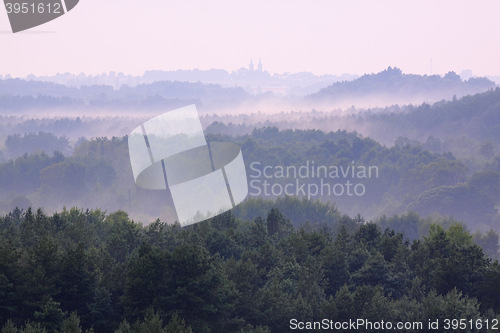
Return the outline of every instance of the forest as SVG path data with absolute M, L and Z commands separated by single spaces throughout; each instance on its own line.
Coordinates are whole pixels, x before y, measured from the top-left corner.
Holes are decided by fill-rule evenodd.
M 426 103 L 399 105 L 395 104 L 381 108 L 371 108 L 365 109 L 353 107 L 346 109 L 328 109 L 304 111 L 298 110 L 273 114 L 251 113 L 253 114 L 225 115 L 211 114 L 205 115 L 204 120 L 207 126 L 217 123 L 206 129 L 219 133 L 234 135 L 245 133 L 250 134 L 254 128 L 269 127 L 277 127 L 281 129 L 314 129 L 326 132 L 338 128 L 356 132 L 391 147 L 399 137 L 407 141 L 403 143 L 426 145 L 426 149 L 438 151 L 459 151 L 462 155 L 483 141 L 490 141 L 496 144 L 500 144 L 499 118 L 500 86 L 482 93 L 446 100 L 441 100 L 432 104 Z
M 85 211 L 74 208 L 47 215 L 40 210 L 15 210 L 0 219 L 0 324 L 3 332 L 113 332 L 290 332 L 292 318 L 305 322 L 321 321 L 326 318 L 336 323 L 361 318 L 372 321 L 424 323 L 423 329 L 408 329 L 407 332 L 433 332 L 426 327 L 429 320 L 439 320 L 439 331 L 445 331 L 446 319 L 459 317 L 474 326 L 465 332 L 493 332 L 500 317 L 500 265 L 490 257 L 498 255 L 498 235 L 491 233 L 480 238 L 483 247 L 476 245 L 478 235 L 471 235 L 461 223 L 451 220 L 444 225 L 429 223 L 426 235 L 413 239 L 390 228 L 410 224 L 424 224 L 414 212 L 373 223 L 343 215 L 334 207 L 317 202 L 290 200 L 281 206 L 291 205 L 304 212 L 312 204 L 328 209 L 323 221 L 302 223 L 298 228 L 276 207 L 253 219 L 239 219 L 231 211 L 183 229 L 179 224 L 166 224 L 158 220 L 148 225 L 136 224 L 123 210 L 108 214 L 98 209 Z M 241 209 L 252 212 L 252 203 L 244 202 Z M 273 206 L 274 202 L 266 202 L 264 206 Z
M 236 136 L 212 133 L 207 135 L 208 141 L 233 141 L 241 147 L 250 183 L 250 198 L 275 199 L 284 195 L 257 193 L 255 184 L 263 191 L 262 184 L 265 180 L 272 185 L 280 186 L 301 181 L 308 186 L 322 187 L 323 181 L 331 186 L 348 181 L 361 184 L 364 192 L 362 196 L 316 194 L 312 197 L 298 193 L 297 196 L 333 202 L 343 212 L 353 216 L 360 214 L 367 220 L 374 220 L 384 215 L 390 216 L 411 211 L 439 220 L 450 216 L 467 224 L 470 230 L 485 232 L 492 228 L 498 232 L 500 187 L 500 155 L 496 154 L 492 143 L 479 146 L 472 159 L 458 159 L 452 152 L 432 152 L 425 145 L 412 143 L 399 138 L 392 147 L 387 147 L 369 138 L 363 137 L 355 132 L 339 131 L 326 133 L 318 130 L 280 130 L 274 126 L 252 130 L 251 134 Z M 43 132 L 22 135 L 9 135 L 5 143 L 4 163 L 0 163 L 0 208 L 5 215 L 15 208 L 43 207 L 46 212 L 60 211 L 64 207 L 97 207 L 108 211 L 125 210 L 136 220 L 146 223 L 160 216 L 164 222 L 174 223 L 176 217 L 166 197 L 155 192 L 141 189 L 135 186 L 130 166 L 126 137 L 79 139 L 72 151 L 66 138 Z M 261 171 L 265 167 L 299 168 L 313 164 L 318 166 L 343 169 L 370 166 L 378 171 L 369 178 L 358 178 L 358 174 L 348 172 L 344 178 L 339 170 L 340 178 L 309 177 L 309 179 L 274 177 L 270 179 Z M 292 220 L 296 220 L 295 215 L 288 215 Z M 297 223 L 306 221 L 302 218 Z
M 127 138 L 81 138 L 70 153 L 67 138 L 43 132 L 7 136 L 5 154 L 14 154 L 23 148 L 27 152 L 0 165 L 4 217 L 0 218 L 0 322 L 2 333 L 11 332 L 290 332 L 292 318 L 305 322 L 318 322 L 325 318 L 338 323 L 359 318 L 374 321 L 423 323 L 423 328 L 405 331 L 434 331 L 424 326 L 430 320 L 440 322 L 440 329 L 445 330 L 445 319 L 458 317 L 474 324 L 467 332 L 491 332 L 500 315 L 500 281 L 498 221 L 499 157 L 486 150 L 484 169 L 470 174 L 466 165 L 449 152 L 432 152 L 417 144 L 400 139 L 390 148 L 355 132 L 339 131 L 326 133 L 318 130 L 280 130 L 275 127 L 264 127 L 240 136 L 210 133 L 207 141 L 233 141 L 241 146 L 250 176 L 249 164 L 258 160 L 264 165 L 303 165 L 306 160 L 327 165 L 378 165 L 379 177 L 366 180 L 367 195 L 355 200 L 341 197 L 334 203 L 323 199 L 291 196 L 267 197 L 250 197 L 231 211 L 192 226 L 181 228 L 162 196 L 134 187 L 128 159 Z M 361 210 L 377 206 L 377 216 L 369 218 Z M 126 200 L 130 189 L 132 201 Z
M 0 142 L 0 276 L 0 329 L 2 333 L 83 332 L 228 332 L 243 333 L 290 332 L 292 319 L 302 323 L 320 322 L 325 318 L 337 324 L 360 318 L 370 321 L 422 324 L 422 328 L 411 327 L 405 331 L 457 331 L 446 326 L 446 319 L 465 319 L 465 332 L 494 332 L 500 324 L 500 270 L 499 262 L 500 152 L 499 122 L 500 88 L 492 89 L 490 80 L 472 78 L 462 82 L 453 72 L 442 78 L 406 75 L 394 67 L 383 72 L 332 85 L 312 99 L 339 94 L 359 94 L 406 84 L 420 91 L 438 88 L 459 93 L 448 101 L 367 109 L 293 111 L 271 114 L 257 112 L 239 115 L 205 112 L 201 119 L 208 142 L 235 142 L 242 150 L 251 192 L 245 201 L 228 212 L 192 226 L 181 228 L 170 198 L 164 192 L 137 188 L 131 171 L 127 133 L 152 116 L 141 109 L 158 112 L 193 103 L 238 105 L 242 100 L 268 97 L 248 95 L 243 89 L 196 83 L 159 82 L 115 89 L 106 86 L 68 87 L 51 83 L 16 80 L 0 80 Z M 51 116 L 32 118 L 21 113 L 31 109 L 83 113 L 91 109 L 122 110 L 125 104 L 134 116 Z M 310 192 L 286 194 L 274 191 L 299 182 L 307 189 L 331 189 L 347 183 L 363 187 L 363 194 Z M 298 170 L 298 175 L 283 177 L 279 170 Z M 459 97 L 470 88 L 486 92 Z M 439 320 L 439 328 L 429 328 L 428 322 Z M 363 332 L 390 330 L 364 327 Z M 308 170 L 308 177 L 301 177 L 301 170 Z

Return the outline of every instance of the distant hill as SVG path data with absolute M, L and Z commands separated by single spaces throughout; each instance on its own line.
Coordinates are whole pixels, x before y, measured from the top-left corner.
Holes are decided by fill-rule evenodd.
M 385 70 L 375 74 L 366 74 L 356 80 L 343 82 L 334 83 L 314 94 L 309 95 L 306 99 L 317 101 L 339 102 L 343 101 L 358 106 L 371 99 L 375 101 L 383 101 L 385 105 L 430 102 L 438 101 L 444 99 L 450 100 L 453 96 L 460 97 L 486 91 L 497 86 L 495 83 L 486 78 L 471 78 L 466 81 L 462 81 L 459 75 L 454 72 L 449 72 L 443 77 L 436 75 L 426 76 L 428 75 L 405 74 L 398 68 L 393 68 L 389 67 Z
M 177 108 L 192 103 L 205 107 L 207 111 L 227 109 L 234 113 L 266 111 L 268 108 L 281 110 L 331 110 L 332 106 L 341 108 L 355 106 L 359 108 L 383 107 L 393 105 L 432 103 L 484 92 L 496 87 L 495 83 L 485 78 L 471 78 L 464 82 L 455 72 L 450 72 L 443 77 L 437 75 L 429 76 L 425 75 L 403 74 L 399 68 L 389 68 L 377 74 L 368 74 L 352 81 L 345 81 L 334 83 L 320 90 L 321 85 L 330 84 L 331 80 L 318 83 L 305 87 L 296 87 L 290 90 L 298 96 L 279 96 L 269 92 L 258 94 L 249 93 L 242 87 L 224 87 L 220 85 L 197 82 L 159 81 L 132 86 L 124 85 L 117 89 L 110 85 L 99 85 L 72 87 L 56 83 L 15 79 L 0 80 L 0 112 L 4 114 L 26 110 L 58 109 L 129 110 L 163 110 Z M 317 93 L 302 97 L 298 95 L 320 89 Z M 304 75 L 303 82 L 311 75 Z
M 215 104 L 230 105 L 243 101 L 251 96 L 240 87 L 224 88 L 217 84 L 211 84 L 171 81 L 164 81 L 142 84 L 132 87 L 124 85 L 116 91 L 112 86 L 104 85 L 83 86 L 77 88 L 49 82 L 29 81 L 18 79 L 8 79 L 0 81 L 0 108 L 3 112 L 11 110 L 13 111 L 31 109 L 36 109 L 78 107 L 80 108 L 88 106 L 94 109 L 119 109 L 123 110 L 134 109 L 176 108 L 188 104 L 194 103 L 198 105 L 211 105 Z
M 431 135 L 441 139 L 449 137 L 459 137 L 464 135 L 479 141 L 490 140 L 500 145 L 500 87 L 482 93 L 432 104 L 422 104 L 418 106 L 409 106 L 398 108 L 373 109 L 359 115 L 345 118 L 343 122 L 351 124 L 346 128 L 364 128 L 363 134 L 382 142 L 393 142 L 396 137 L 401 136 L 424 141 Z

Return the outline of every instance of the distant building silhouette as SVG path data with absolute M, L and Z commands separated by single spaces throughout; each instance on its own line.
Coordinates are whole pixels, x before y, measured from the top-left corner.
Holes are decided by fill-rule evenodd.
M 254 71 L 254 67 L 253 60 L 252 58 L 249 66 L 249 70 L 251 71 Z
M 257 71 L 262 72 L 262 66 L 261 59 L 259 59 L 259 61 Z

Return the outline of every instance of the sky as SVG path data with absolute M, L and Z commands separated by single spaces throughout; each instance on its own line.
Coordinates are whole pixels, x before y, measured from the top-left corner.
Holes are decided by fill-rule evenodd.
M 187 0 L 177 1 L 155 0 L 82 0 L 72 11 L 55 20 L 21 33 L 12 34 L 6 11 L 0 8 L 0 74 L 22 77 L 32 74 L 39 76 L 66 72 L 92 74 L 114 71 L 134 75 L 142 75 L 146 70 L 209 69 L 214 68 L 232 71 L 249 65 L 251 58 L 256 65 L 261 58 L 263 68 L 271 73 L 298 72 L 307 71 L 317 75 L 330 74 L 334 75 L 376 73 L 390 66 L 401 68 L 404 73 L 429 74 L 432 57 L 432 73 L 443 75 L 449 71 L 460 73 L 463 69 L 471 69 L 476 76 L 500 75 L 500 0 L 471 1 L 449 0 L 432 1 L 418 0 L 398 1 L 316 0 L 312 1 L 280 0 Z

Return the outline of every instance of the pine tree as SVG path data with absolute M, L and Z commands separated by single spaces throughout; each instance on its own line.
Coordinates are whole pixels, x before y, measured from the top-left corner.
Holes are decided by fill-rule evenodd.
M 65 314 L 60 308 L 60 303 L 54 301 L 51 297 L 41 309 L 43 311 L 36 311 L 34 314 L 34 318 L 38 321 L 50 332 L 54 332 L 60 329 Z
M 321 256 L 323 263 L 323 267 L 325 279 L 327 282 L 325 289 L 325 295 L 334 295 L 344 284 L 348 283 L 350 278 L 349 267 L 347 259 L 347 254 L 345 253 L 341 244 L 336 243 L 335 246 L 329 246 L 322 251 Z
M 76 312 L 72 312 L 69 317 L 64 320 L 62 324 L 61 332 L 59 333 L 82 333 L 82 330 L 80 326 L 80 319 L 77 314 Z
M 275 236 L 278 240 L 289 236 L 294 230 L 293 224 L 276 208 L 272 208 L 268 215 L 266 220 L 267 224 L 267 228 L 270 236 Z
M 165 328 L 166 333 L 193 333 L 190 326 L 186 326 L 184 319 L 180 317 L 179 317 L 176 312 L 172 317 L 168 324 Z
M 156 313 L 150 308 L 143 322 L 140 326 L 138 333 L 164 333 L 168 332 L 163 328 L 163 321 L 157 313 Z
M 337 321 L 348 321 L 353 318 L 354 318 L 352 309 L 353 301 L 352 295 L 348 288 L 346 284 L 336 293 L 335 297 L 334 304 L 337 310 Z
M 9 319 L 4 325 L 1 330 L 1 333 L 17 333 L 18 331 L 15 324 Z
M 76 247 L 69 249 L 65 258 L 63 258 L 61 277 L 61 308 L 66 311 L 76 311 L 82 316 L 84 323 L 88 322 L 89 305 L 94 299 L 94 290 L 95 276 L 87 269 L 88 261 L 88 257 L 85 251 L 83 243 L 79 243 Z
M 19 331 L 19 333 L 47 333 L 47 332 L 44 327 L 43 329 L 40 324 L 40 323 L 35 324 L 30 322 L 27 322 L 24 328 Z
M 117 330 L 116 329 L 114 333 L 131 333 L 133 332 L 130 325 L 129 324 L 125 318 L 122 322 L 121 321 Z

